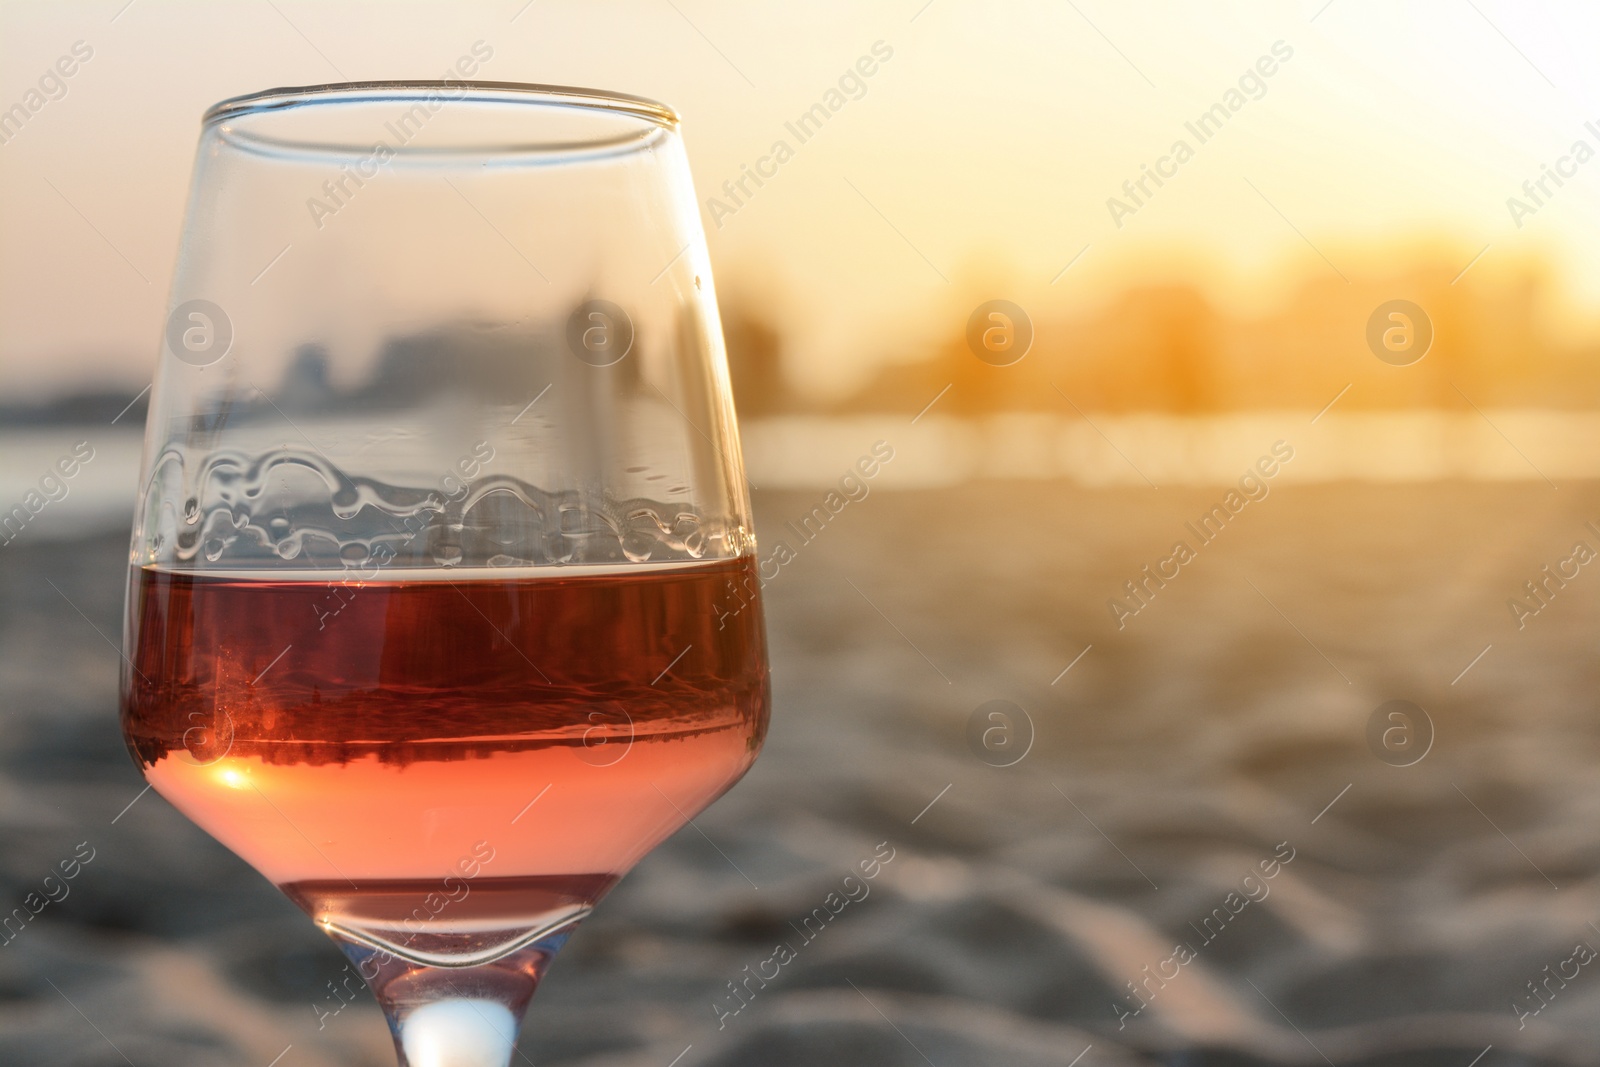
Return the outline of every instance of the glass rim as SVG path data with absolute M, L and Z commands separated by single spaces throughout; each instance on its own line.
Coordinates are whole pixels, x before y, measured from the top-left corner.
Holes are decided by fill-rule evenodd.
M 534 83 L 462 79 L 420 80 L 401 79 L 339 82 L 272 88 L 221 100 L 206 110 L 201 119 L 202 129 L 212 129 L 228 121 L 316 104 L 352 104 L 435 100 L 441 97 L 451 102 L 505 104 L 569 108 L 599 115 L 636 119 L 663 130 L 677 131 L 680 119 L 670 106 L 649 98 L 607 90 Z M 615 145 L 615 135 L 596 135 L 591 141 L 562 141 L 545 146 L 508 138 L 504 143 L 481 146 L 519 153 L 567 153 L 576 148 Z M 321 149 L 364 149 L 366 145 L 319 143 Z

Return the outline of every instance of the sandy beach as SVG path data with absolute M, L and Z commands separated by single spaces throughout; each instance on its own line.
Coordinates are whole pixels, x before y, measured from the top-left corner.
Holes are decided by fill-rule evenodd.
M 1600 797 L 1591 633 L 1600 612 L 1600 581 L 1584 567 L 1519 628 L 1506 602 L 1591 534 L 1600 495 L 1590 483 L 1277 486 L 1244 509 L 1121 624 L 1108 608 L 1225 490 L 989 482 L 936 490 L 875 492 L 831 521 L 766 588 L 777 706 L 766 752 L 746 781 L 634 871 L 565 949 L 538 996 L 524 1032 L 525 1062 L 591 1067 L 855 1065 L 1378 1064 L 1581 1064 L 1600 1037 L 1600 969 L 1577 946 L 1600 946 Z M 125 536 L 109 531 L 72 540 L 22 539 L 0 551 L 1 794 L 9 848 L 0 866 L 6 908 L 18 906 L 65 860 L 93 852 L 46 907 L 0 950 L 0 1021 L 9 1063 L 109 1067 L 113 1064 L 383 1065 L 393 1056 L 380 1013 L 328 941 L 267 883 L 149 792 L 123 751 L 114 716 Z M 1387 700 L 1411 700 L 1431 722 L 1432 743 L 1410 767 L 1368 743 L 1368 719 Z M 776 531 L 812 507 L 817 490 L 758 493 L 758 530 Z M 877 856 L 882 868 L 826 925 L 812 917 L 853 869 Z M 972 742 L 974 712 L 996 699 L 1015 705 L 996 747 Z M 746 981 L 783 943 L 792 950 L 771 981 Z

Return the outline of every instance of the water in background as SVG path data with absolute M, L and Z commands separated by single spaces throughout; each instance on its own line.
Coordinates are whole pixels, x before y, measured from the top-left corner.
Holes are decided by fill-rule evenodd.
M 976 419 L 947 418 L 932 411 L 921 415 L 784 416 L 748 421 L 742 433 L 750 476 L 757 485 L 772 488 L 826 488 L 878 440 L 890 442 L 898 458 L 881 472 L 883 487 L 923 488 L 986 480 L 1057 480 L 1085 486 L 1229 485 L 1277 441 L 1290 443 L 1297 457 L 1282 473 L 1293 485 L 1332 482 L 1535 481 L 1600 477 L 1600 413 L 1512 409 L 1459 412 L 1422 409 L 1396 412 L 1270 411 L 1187 417 L 1152 414 L 1073 416 L 1015 413 Z M 35 489 L 47 500 L 35 537 L 69 535 L 123 525 L 131 510 L 143 432 L 136 426 L 95 425 L 0 430 L 0 507 L 11 509 Z M 55 493 L 40 481 L 58 471 L 56 463 L 86 448 L 94 456 Z M 313 418 L 300 426 L 315 437 L 319 425 Z

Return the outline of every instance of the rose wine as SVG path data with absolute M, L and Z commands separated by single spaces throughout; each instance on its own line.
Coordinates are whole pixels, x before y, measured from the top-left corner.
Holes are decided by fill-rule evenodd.
M 328 581 L 327 575 L 221 575 L 147 568 L 132 571 L 123 724 L 130 748 L 152 785 L 185 814 L 271 879 L 348 948 L 381 954 L 368 978 L 400 961 L 458 968 L 490 963 L 565 934 L 636 861 L 736 782 L 750 768 L 765 735 L 769 686 L 753 559 L 748 557 L 730 561 L 626 567 L 397 571 L 369 581 Z

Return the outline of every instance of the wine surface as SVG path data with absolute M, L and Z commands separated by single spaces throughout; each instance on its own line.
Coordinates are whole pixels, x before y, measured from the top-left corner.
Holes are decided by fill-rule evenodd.
M 736 782 L 754 761 L 766 731 L 769 686 L 753 559 L 688 565 L 527 571 L 412 571 L 348 584 L 316 576 L 218 576 L 137 567 L 130 577 L 129 646 L 122 714 L 127 743 L 150 781 L 176 807 L 279 885 L 318 920 L 376 943 L 470 953 L 578 915 L 647 852 Z

